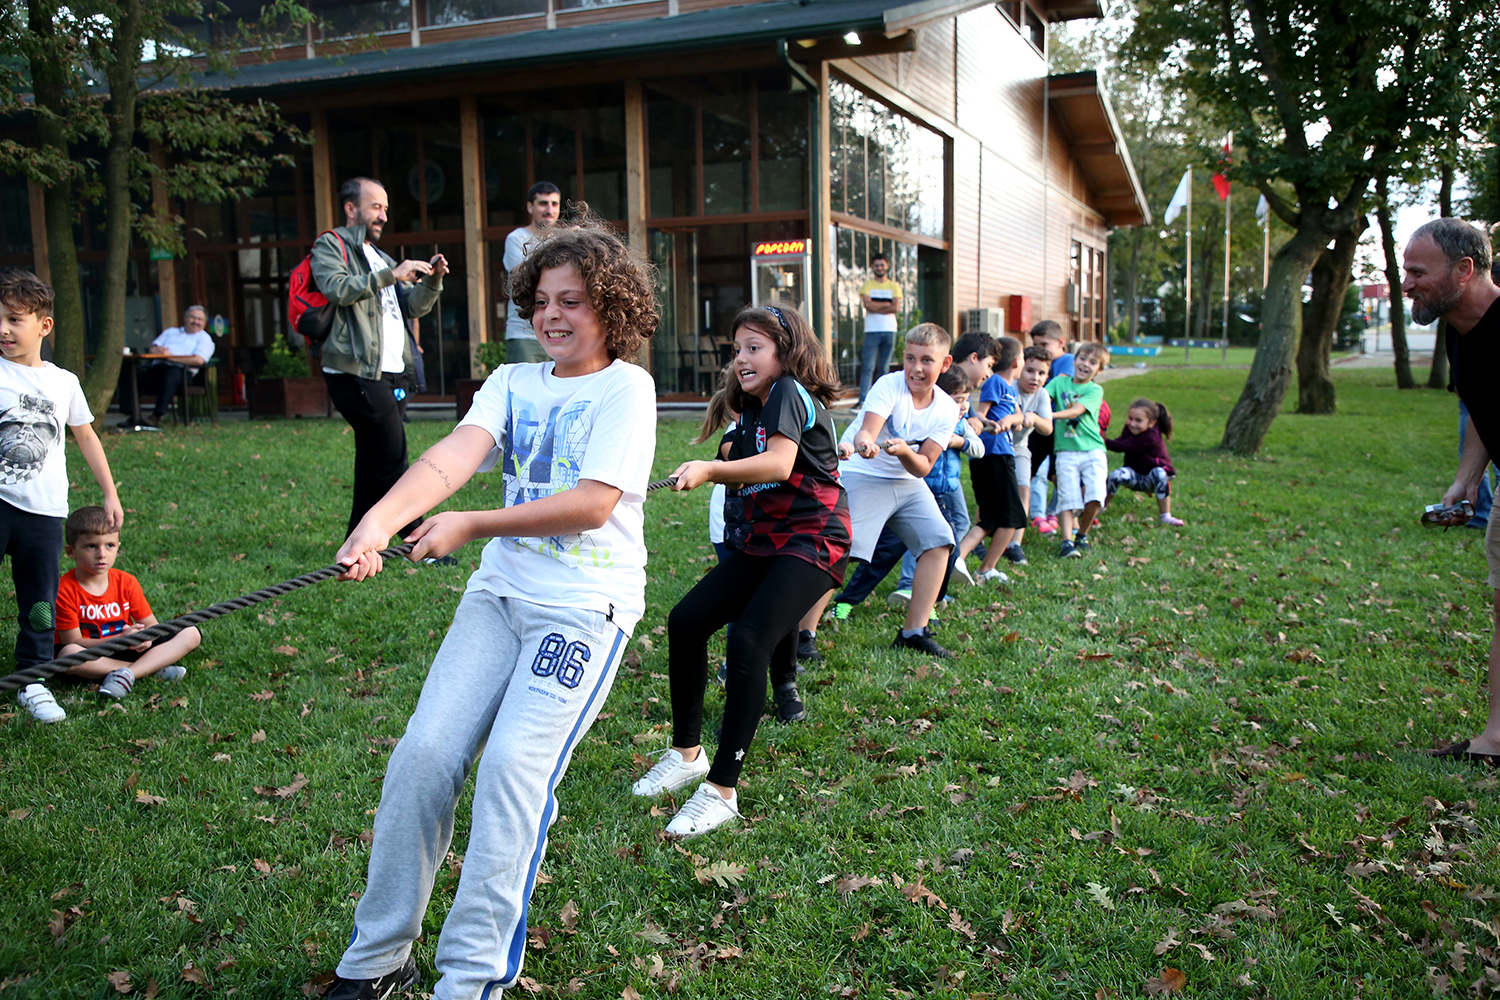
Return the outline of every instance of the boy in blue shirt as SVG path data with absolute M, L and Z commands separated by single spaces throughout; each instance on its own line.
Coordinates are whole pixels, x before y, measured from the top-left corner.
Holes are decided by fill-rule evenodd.
M 985 455 L 972 461 L 970 466 L 979 515 L 978 520 L 959 544 L 959 559 L 963 559 L 986 538 L 993 537 L 982 562 L 978 580 L 1006 584 L 1010 578 L 996 567 L 1014 530 L 1027 526 L 1026 511 L 1019 492 L 1011 432 L 1026 417 L 1019 410 L 1012 382 L 1022 366 L 1022 345 L 1013 337 L 1001 337 L 996 340 L 994 373 L 984 383 L 974 412 L 985 423 L 980 438 L 985 447 Z

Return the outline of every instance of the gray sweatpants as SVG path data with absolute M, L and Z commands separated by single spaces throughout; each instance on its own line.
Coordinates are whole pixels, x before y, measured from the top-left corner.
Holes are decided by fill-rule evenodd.
M 465 594 L 424 684 L 418 705 L 389 761 L 375 823 L 367 887 L 356 908 L 354 933 L 336 972 L 345 979 L 373 979 L 398 969 L 408 957 L 452 838 L 455 804 L 478 754 L 470 835 L 458 888 L 438 941 L 436 964 L 441 976 L 433 995 L 439 1000 L 488 998 L 514 983 L 521 971 L 526 938 L 527 907 L 557 808 L 555 793 L 573 751 L 603 706 L 630 638 L 601 612 L 543 606 L 483 593 Z

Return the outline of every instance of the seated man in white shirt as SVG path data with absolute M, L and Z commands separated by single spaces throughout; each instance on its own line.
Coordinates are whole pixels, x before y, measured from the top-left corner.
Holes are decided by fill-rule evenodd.
M 208 316 L 204 306 L 192 305 L 184 313 L 182 326 L 167 329 L 154 340 L 148 353 L 169 355 L 140 366 L 133 382 L 128 369 L 122 370 L 118 388 L 121 413 L 126 415 L 124 425 L 132 425 L 138 414 L 137 390 L 155 394 L 156 400 L 152 415 L 140 418 L 139 424 L 152 427 L 157 426 L 174 398 L 181 393 L 185 379 L 191 378 L 213 356 L 215 344 L 212 338 L 206 331 Z

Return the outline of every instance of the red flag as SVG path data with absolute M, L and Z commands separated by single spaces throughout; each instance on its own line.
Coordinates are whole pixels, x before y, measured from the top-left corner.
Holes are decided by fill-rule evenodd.
M 1220 171 L 1212 175 L 1211 182 L 1222 202 L 1227 200 L 1230 194 L 1231 184 L 1222 172 L 1232 163 L 1230 142 L 1226 139 L 1223 148 L 1224 155 L 1221 164 Z

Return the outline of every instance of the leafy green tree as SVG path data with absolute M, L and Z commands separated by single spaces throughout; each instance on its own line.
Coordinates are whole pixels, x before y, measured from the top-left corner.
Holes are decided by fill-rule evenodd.
M 153 179 L 173 197 L 210 202 L 250 196 L 278 158 L 272 149 L 284 137 L 299 137 L 271 104 L 240 102 L 197 84 L 193 72 L 206 68 L 232 73 L 237 52 L 266 41 L 266 27 L 305 22 L 308 12 L 290 0 L 276 0 L 257 23 L 228 22 L 228 31 L 207 31 L 221 16 L 195 0 L 89 0 L 65 5 L 54 0 L 26 0 L 0 6 L 0 65 L 11 68 L 0 80 L 0 114 L 31 115 L 36 127 L 32 142 L 0 141 L 0 169 L 26 176 L 43 188 L 49 261 L 56 298 L 56 361 L 81 376 L 91 408 L 103 413 L 117 381 L 124 338 L 129 251 L 134 233 L 153 249 L 182 253 L 182 219 L 148 207 Z M 102 206 L 105 255 L 100 329 L 95 363 L 85 371 L 83 310 L 73 229 L 83 200 L 97 200 Z M 220 38 L 205 53 L 193 28 Z M 152 143 L 164 154 L 154 162 L 148 151 Z
M 1380 0 L 1142 0 L 1126 53 L 1139 65 L 1152 66 L 1194 97 L 1212 124 L 1232 131 L 1239 152 L 1230 176 L 1262 190 L 1276 216 L 1294 230 L 1272 262 L 1263 307 L 1263 329 L 1252 370 L 1227 423 L 1221 446 L 1241 453 L 1257 452 L 1286 395 L 1303 330 L 1301 290 L 1305 277 L 1328 255 L 1315 281 L 1320 300 L 1331 305 L 1313 313 L 1326 328 L 1304 352 L 1302 408 L 1326 413 L 1334 403 L 1323 340 L 1330 339 L 1350 280 L 1349 260 L 1365 223 L 1366 201 L 1372 181 L 1430 150 L 1443 123 L 1466 99 L 1464 70 L 1440 42 L 1446 37 L 1473 37 L 1475 24 L 1495 17 L 1489 10 L 1459 7 L 1454 0 L 1413 7 Z M 1477 45 L 1493 46 L 1493 33 Z

